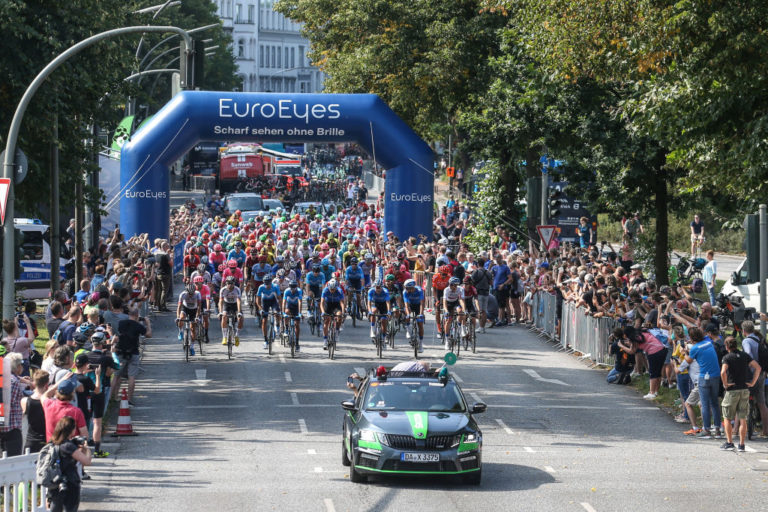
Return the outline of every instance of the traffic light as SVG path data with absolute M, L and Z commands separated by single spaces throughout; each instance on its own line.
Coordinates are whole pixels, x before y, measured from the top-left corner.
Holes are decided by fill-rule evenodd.
M 548 214 L 547 219 L 553 220 L 560 216 L 561 212 L 559 208 L 562 202 L 565 198 L 564 194 L 558 189 L 553 187 L 549 187 L 548 202 Z

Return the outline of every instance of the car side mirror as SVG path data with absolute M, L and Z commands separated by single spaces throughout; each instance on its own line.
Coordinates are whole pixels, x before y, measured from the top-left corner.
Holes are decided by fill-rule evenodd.
M 350 400 L 346 400 L 341 402 L 341 405 L 343 409 L 348 411 L 352 411 L 356 410 L 354 401 Z
M 479 402 L 475 402 L 477 403 L 474 403 L 471 409 L 471 413 L 474 414 L 482 413 L 486 412 L 487 406 L 485 403 Z

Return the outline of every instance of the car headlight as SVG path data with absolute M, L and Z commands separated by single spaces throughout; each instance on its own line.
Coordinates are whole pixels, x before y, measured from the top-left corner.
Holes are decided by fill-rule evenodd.
M 478 434 L 476 433 L 469 433 L 464 435 L 464 443 L 473 443 L 478 442 L 479 438 Z
M 363 441 L 372 442 L 377 442 L 378 440 L 374 431 L 365 429 L 361 429 L 359 435 L 360 435 L 359 439 Z

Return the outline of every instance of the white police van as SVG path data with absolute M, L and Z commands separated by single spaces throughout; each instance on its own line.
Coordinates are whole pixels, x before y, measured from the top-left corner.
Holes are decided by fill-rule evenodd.
M 22 270 L 19 277 L 15 282 L 18 295 L 26 299 L 36 299 L 48 297 L 50 288 L 51 276 L 50 226 L 41 223 L 40 219 L 14 218 L 15 235 L 20 242 L 21 254 L 20 264 Z M 71 258 L 65 258 L 62 251 L 59 271 L 61 278 L 65 277 L 65 266 Z

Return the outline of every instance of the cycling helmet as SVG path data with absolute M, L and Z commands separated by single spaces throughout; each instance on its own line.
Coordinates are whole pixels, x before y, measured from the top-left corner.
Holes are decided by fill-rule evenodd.
M 278 278 L 283 278 L 285 275 L 285 270 L 283 269 L 279 269 L 276 274 Z
M 197 270 L 202 273 L 206 271 L 206 265 L 202 263 L 197 266 Z
M 194 285 L 195 284 L 189 283 L 186 288 L 186 290 L 189 294 L 193 294 L 197 291 Z
M 330 264 L 330 260 L 327 258 L 323 258 L 321 262 L 321 265 L 325 266 L 329 266 Z
M 411 288 L 416 286 L 416 284 L 415 280 L 411 279 L 405 281 L 404 286 L 407 288 Z
M 285 260 L 284 256 L 280 255 L 279 254 L 276 258 L 276 262 L 279 263 L 283 263 Z
M 224 264 L 220 264 L 217 268 L 218 272 L 222 272 L 226 269 L 225 268 Z
M 240 215 L 241 217 L 241 210 L 236 210 L 235 213 L 235 215 L 239 217 Z
M 444 265 L 439 267 L 439 272 L 443 274 L 451 274 L 453 270 L 451 266 L 449 265 Z
M 278 279 L 276 278 L 271 281 L 273 287 L 279 287 L 280 283 Z
M 227 264 L 229 268 L 236 268 L 237 266 L 237 261 L 234 259 L 230 259 Z
M 335 279 L 331 279 L 328 283 L 328 285 L 329 289 L 334 290 L 337 288 L 337 282 Z
M 228 276 L 225 281 L 227 285 L 236 283 L 235 282 L 235 280 L 234 276 Z
M 376 287 L 378 288 L 383 286 L 383 283 L 381 279 L 377 279 L 374 283 L 374 287 Z
M 463 280 L 464 283 L 467 284 L 471 284 L 472 282 L 471 277 L 468 275 L 466 275 Z
M 370 253 L 366 253 L 364 257 L 365 260 L 371 260 L 373 259 L 373 255 Z
M 89 322 L 85 322 L 78 327 L 78 332 L 85 335 L 89 335 L 92 330 L 93 332 L 96 328 L 96 326 Z
M 321 266 L 319 264 L 315 264 L 312 266 L 312 270 L 316 272 L 319 272 L 321 270 Z
M 449 285 L 456 285 L 460 284 L 460 279 L 457 277 L 451 277 L 449 281 Z
M 92 334 L 90 340 L 91 338 L 92 343 L 99 343 L 103 344 L 105 342 L 106 338 L 105 333 L 102 331 L 97 331 Z
M 385 276 L 385 280 L 388 281 L 393 281 L 395 280 L 395 276 L 392 274 L 388 274 Z
M 298 286 L 298 284 L 296 280 L 292 280 L 291 282 L 290 280 L 289 286 L 292 288 L 297 288 Z
M 193 282 L 195 284 L 200 283 L 200 284 L 204 283 L 204 279 L 203 276 L 197 275 L 199 276 L 194 277 Z
M 274 277 L 274 274 L 270 273 L 266 273 L 263 278 L 265 284 L 271 284 Z

